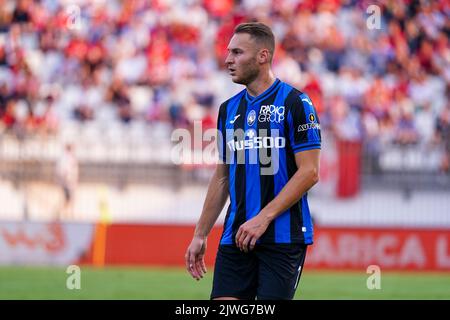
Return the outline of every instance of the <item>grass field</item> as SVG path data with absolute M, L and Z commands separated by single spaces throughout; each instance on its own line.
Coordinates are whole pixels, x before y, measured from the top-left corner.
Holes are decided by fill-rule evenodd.
M 212 280 L 212 274 L 210 270 L 205 278 L 198 282 L 190 278 L 183 269 L 173 268 L 143 268 L 109 267 L 104 269 L 88 267 L 81 267 L 81 289 L 70 290 L 66 288 L 66 281 L 69 276 L 64 268 L 34 267 L 0 267 L 0 299 L 160 299 L 208 299 Z M 311 271 L 305 270 L 302 277 L 295 299 L 450 299 L 450 273 L 382 273 L 380 290 L 369 290 L 366 286 L 366 281 L 369 275 L 364 272 L 337 272 Z

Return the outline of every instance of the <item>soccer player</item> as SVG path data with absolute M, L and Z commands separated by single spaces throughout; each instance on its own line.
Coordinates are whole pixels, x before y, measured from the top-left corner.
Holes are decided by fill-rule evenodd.
M 64 150 L 63 154 L 56 164 L 56 169 L 57 181 L 64 195 L 63 203 L 60 210 L 59 217 L 61 219 L 65 218 L 67 219 L 71 219 L 75 218 L 73 210 L 74 210 L 74 195 L 78 184 L 79 174 L 79 166 L 77 158 L 75 154 L 74 148 L 71 143 L 67 143 Z
M 318 182 L 319 154 L 321 145 L 320 124 L 312 102 L 307 95 L 276 78 L 271 70 L 275 44 L 273 33 L 269 27 L 261 23 L 245 23 L 237 26 L 228 46 L 228 55 L 225 62 L 233 82 L 245 85 L 245 89 L 220 105 L 218 120 L 218 144 L 220 159 L 209 185 L 202 212 L 185 256 L 187 271 L 198 281 L 206 272 L 204 257 L 208 235 L 229 197 L 230 201 L 216 259 L 211 299 L 293 299 L 299 281 L 308 245 L 313 244 L 313 229 L 307 197 L 307 191 Z

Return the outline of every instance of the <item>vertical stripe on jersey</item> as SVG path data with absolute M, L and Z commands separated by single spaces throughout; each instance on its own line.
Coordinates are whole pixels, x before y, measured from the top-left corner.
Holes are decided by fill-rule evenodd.
M 239 104 L 244 92 L 243 90 L 241 93 L 230 99 L 225 107 L 225 111 L 226 115 L 223 121 L 223 128 L 225 128 L 224 141 L 226 152 L 227 165 L 229 169 L 229 184 L 230 204 L 224 224 L 224 229 L 220 243 L 223 244 L 233 244 L 232 233 L 232 227 L 235 217 L 237 207 L 236 204 L 237 203 L 235 187 L 236 173 L 236 161 L 235 152 L 231 152 L 226 144 L 226 142 L 233 139 L 233 133 L 234 125 L 230 124 L 230 120 L 234 119 L 238 111 Z
M 299 100 L 300 98 L 302 105 L 303 103 L 304 115 L 306 120 L 307 121 L 302 123 L 311 123 L 311 122 L 308 115 L 313 114 L 315 118 L 315 122 L 318 122 L 318 118 L 316 113 L 313 107 L 312 102 L 308 96 L 303 93 L 299 95 Z M 307 141 L 320 141 L 319 130 L 313 129 L 308 129 L 310 130 L 306 130 L 307 134 Z
M 258 152 L 259 149 L 255 148 L 250 148 L 252 149 L 246 150 L 246 168 L 245 166 L 246 181 L 249 183 L 246 183 L 246 220 L 251 219 L 259 213 L 261 209 L 260 178 L 260 170 Z M 244 123 L 245 133 L 250 133 L 249 128 L 258 137 L 257 127 L 258 115 L 259 111 L 258 104 L 248 104 L 247 108 L 247 112 L 245 115 Z M 248 116 L 252 111 L 255 112 L 256 117 L 253 124 L 249 126 Z
M 295 142 L 294 137 L 294 133 L 297 128 L 294 127 L 292 113 L 293 115 L 294 110 L 288 109 L 285 127 L 286 147 L 287 158 L 286 161 L 288 173 L 288 180 L 295 174 L 298 169 L 295 159 L 295 154 L 293 151 L 292 146 Z M 301 203 L 301 199 L 297 202 L 290 208 L 291 216 L 290 224 L 291 226 L 291 241 L 296 243 L 300 242 L 304 242 L 304 235 L 302 231 L 303 223 L 303 219 Z M 293 89 L 286 98 L 285 105 L 294 108 L 300 108 L 298 101 L 299 90 Z
M 293 140 L 290 140 L 294 150 L 300 145 L 308 142 L 307 131 L 299 131 L 297 127 L 301 124 L 307 124 L 307 119 L 305 115 L 303 103 L 300 99 L 301 92 L 296 89 L 292 90 L 287 99 L 290 103 L 290 112 L 289 112 L 291 116 L 289 126 L 290 124 L 290 132 L 293 133 Z
M 286 148 L 273 148 L 272 157 L 272 164 L 274 167 L 274 197 L 277 196 L 288 181 L 288 178 L 286 162 Z M 290 243 L 291 239 L 290 210 L 288 209 L 280 214 L 275 220 L 275 243 Z M 279 89 L 273 104 L 276 106 L 283 106 L 287 95 L 291 89 L 288 85 L 282 84 Z M 283 127 L 279 128 L 276 123 L 270 122 L 272 130 L 272 137 L 284 136 L 284 127 L 285 121 L 280 122 Z M 284 110 L 284 117 L 286 117 L 287 111 L 285 106 Z M 285 141 L 288 139 L 285 136 Z
M 232 242 L 235 243 L 235 237 L 240 226 L 242 224 L 246 221 L 246 179 L 241 178 L 246 176 L 246 170 L 245 157 L 246 151 L 244 147 L 240 150 L 236 150 L 235 153 L 236 154 L 235 175 L 234 182 L 235 186 L 236 208 L 235 216 L 232 225 Z M 234 131 L 239 129 L 243 130 L 246 119 L 247 100 L 243 98 L 240 101 L 238 109 L 236 116 L 240 115 L 234 122 Z
M 307 229 L 304 233 L 305 244 L 312 244 L 313 240 L 313 229 L 312 222 L 307 199 L 307 193 L 305 193 L 301 200 L 302 212 L 304 227 Z
M 260 164 L 260 195 L 261 193 L 260 205 L 261 209 L 265 207 L 269 202 L 273 200 L 274 196 L 274 185 L 273 170 L 271 169 L 272 163 L 272 150 L 269 148 L 265 149 L 261 147 L 259 160 Z M 269 224 L 267 229 L 257 243 L 261 242 L 264 243 L 273 243 L 275 240 L 275 220 Z M 260 123 L 259 118 L 259 111 L 257 117 L 258 136 L 263 138 L 272 136 L 270 131 L 271 127 L 270 122 L 265 121 Z M 264 105 L 268 105 L 273 104 L 274 97 L 272 95 L 265 100 L 258 103 L 259 106 Z M 262 154 L 266 159 L 261 159 Z M 262 163 L 262 160 L 269 163 Z
M 218 118 L 217 122 L 218 128 L 217 145 L 218 149 L 219 159 L 225 163 L 227 163 L 226 158 L 226 134 L 225 136 L 226 121 L 227 115 L 226 104 L 222 104 L 219 110 Z

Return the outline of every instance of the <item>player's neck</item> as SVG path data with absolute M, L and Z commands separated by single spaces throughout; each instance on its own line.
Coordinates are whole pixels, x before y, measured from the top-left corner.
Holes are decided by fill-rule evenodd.
M 246 86 L 248 94 L 249 94 L 254 97 L 255 97 L 259 95 L 265 91 L 274 83 L 276 79 L 274 75 L 271 71 L 270 71 L 263 76 L 256 79 L 252 82 Z

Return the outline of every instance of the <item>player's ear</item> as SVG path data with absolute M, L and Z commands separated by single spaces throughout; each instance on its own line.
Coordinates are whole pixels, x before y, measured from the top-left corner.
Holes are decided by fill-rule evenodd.
M 262 64 L 264 64 L 270 62 L 270 54 L 268 49 L 262 48 L 264 49 L 260 49 L 258 53 L 258 62 Z

